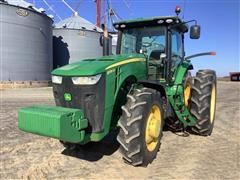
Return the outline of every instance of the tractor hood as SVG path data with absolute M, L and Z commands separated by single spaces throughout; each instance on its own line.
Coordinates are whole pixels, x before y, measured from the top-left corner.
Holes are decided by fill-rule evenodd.
M 145 60 L 145 56 L 142 54 L 122 54 L 124 55 L 120 55 L 104 56 L 99 58 L 93 59 L 87 59 L 77 62 L 67 65 L 63 66 L 52 71 L 52 75 L 67 76 L 89 76 L 99 74 L 107 71 L 108 70 L 121 65 L 128 63 Z

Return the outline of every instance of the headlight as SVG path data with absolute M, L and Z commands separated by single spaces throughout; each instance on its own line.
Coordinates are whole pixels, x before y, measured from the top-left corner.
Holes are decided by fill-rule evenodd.
M 62 82 L 62 78 L 63 77 L 59 76 L 52 75 L 52 82 L 56 84 L 61 84 Z
M 73 84 L 78 85 L 91 85 L 95 84 L 100 80 L 101 76 L 101 74 L 99 74 L 95 76 L 83 77 L 72 77 Z

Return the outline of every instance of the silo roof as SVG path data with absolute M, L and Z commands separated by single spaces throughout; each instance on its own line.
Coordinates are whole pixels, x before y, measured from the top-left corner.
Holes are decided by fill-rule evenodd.
M 2 3 L 2 1 L 8 4 L 21 7 L 31 9 L 36 11 L 40 13 L 44 13 L 45 15 L 45 10 L 42 8 L 38 8 L 34 7 L 34 5 L 23 0 L 1 0 Z M 47 15 L 51 18 L 53 18 L 53 16 L 51 15 Z
M 102 29 L 93 24 L 87 20 L 81 17 L 76 13 L 74 14 L 70 17 L 59 22 L 55 24 L 55 28 L 59 28 L 74 29 L 78 29 L 95 31 L 102 32 Z
M 29 8 L 27 7 L 32 7 L 33 5 L 32 4 L 27 2 L 23 0 L 5 0 L 5 2 L 7 2 L 9 4 L 22 7 Z

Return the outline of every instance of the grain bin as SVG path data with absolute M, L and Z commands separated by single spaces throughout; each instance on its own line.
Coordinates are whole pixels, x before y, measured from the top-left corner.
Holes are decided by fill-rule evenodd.
M 5 1 L 1 0 L 0 4 L 0 57 L 1 83 L 11 82 L 18 81 L 45 81 L 50 80 L 50 73 L 52 69 L 52 24 L 53 22 L 51 18 L 45 14 L 43 9 L 38 9 L 32 6 L 31 4 L 21 0 L 16 1 L 14 0 L 9 0 Z
M 56 68 L 66 64 L 81 60 L 88 58 L 94 58 L 100 56 L 102 56 L 103 52 L 102 46 L 100 44 L 100 37 L 102 33 L 102 30 L 90 22 L 85 19 L 81 17 L 76 13 L 71 16 L 71 17 L 59 22 L 55 26 L 53 30 L 53 54 L 54 68 Z

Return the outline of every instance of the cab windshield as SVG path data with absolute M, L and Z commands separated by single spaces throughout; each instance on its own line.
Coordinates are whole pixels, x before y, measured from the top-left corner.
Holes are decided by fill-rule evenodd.
M 166 35 L 165 37 L 166 32 L 165 27 L 159 26 L 155 26 L 157 27 L 144 27 L 127 29 L 123 30 L 122 34 L 121 47 L 121 54 L 138 53 L 143 53 L 149 56 L 153 51 L 157 50 L 163 52 L 161 53 L 165 52 L 166 40 Z

